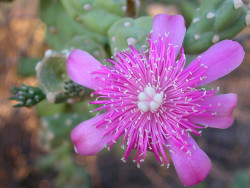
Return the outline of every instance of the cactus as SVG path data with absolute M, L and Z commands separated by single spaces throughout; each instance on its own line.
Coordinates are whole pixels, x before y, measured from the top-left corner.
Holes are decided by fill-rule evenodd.
M 56 113 L 65 113 L 67 110 L 68 104 L 66 103 L 60 103 L 54 104 L 50 103 L 46 100 L 44 100 L 35 106 L 36 108 L 36 112 L 39 117 L 44 116 L 50 116 Z
M 85 168 L 76 164 L 71 156 L 68 155 L 63 158 L 63 161 L 58 175 L 53 182 L 55 182 L 54 183 L 56 187 L 65 188 L 80 188 L 78 187 L 85 188 L 91 188 L 90 177 Z M 65 163 L 66 160 L 66 165 Z
M 120 18 L 121 17 L 111 14 L 110 14 L 103 10 L 92 10 L 85 14 L 81 15 L 79 15 L 79 19 L 83 22 L 85 27 L 90 30 L 96 32 L 105 36 L 106 34 L 107 36 L 107 31 L 112 24 Z
M 95 0 L 95 4 L 94 7 L 99 8 L 111 13 L 122 17 L 122 15 L 123 17 L 126 10 L 126 0 L 104 0 L 106 1 L 100 0 Z
M 41 89 L 36 87 L 28 86 L 24 84 L 23 83 L 21 87 L 13 87 L 12 90 L 12 94 L 13 96 L 8 99 L 13 100 L 17 100 L 18 102 L 19 103 L 13 106 L 14 107 L 23 107 L 23 106 L 27 107 L 31 107 L 35 105 L 41 101 L 45 98 L 45 95 Z
M 60 53 L 51 50 L 47 50 L 43 59 L 37 64 L 36 69 L 37 76 L 40 88 L 41 88 L 46 95 L 47 100 L 51 103 L 56 103 L 63 102 L 71 98 L 76 97 L 80 97 L 82 98 L 90 95 L 90 90 L 86 89 L 83 87 L 78 85 L 76 88 L 76 84 L 72 85 L 72 82 L 69 82 L 69 78 L 66 69 L 66 62 L 69 51 L 65 50 Z
M 104 36 L 107 36 L 107 31 L 112 24 L 123 16 L 126 9 L 126 1 L 124 0 L 105 0 L 107 1 L 99 0 L 70 0 L 72 1 L 65 0 L 61 0 L 62 3 L 65 8 L 69 14 L 72 18 L 80 23 L 86 28 L 91 31 L 98 33 Z
M 13 107 L 21 107 L 23 106 L 30 107 L 38 103 L 46 97 L 49 103 L 58 103 L 67 101 L 72 102 L 71 98 L 78 98 L 82 99 L 91 94 L 91 90 L 77 84 L 70 80 L 67 73 L 66 68 L 66 62 L 69 51 L 65 50 L 60 53 L 51 50 L 47 50 L 44 57 L 41 61 L 37 63 L 36 68 L 36 72 L 39 84 L 39 88 L 23 85 L 19 88 L 14 86 L 12 90 L 14 95 L 8 99 L 12 100 L 16 100 L 20 102 Z
M 70 142 L 70 133 L 74 126 L 89 118 L 91 116 L 81 113 L 69 113 L 67 114 L 63 113 L 61 114 L 57 113 L 52 116 L 45 116 L 41 117 L 41 122 L 42 128 L 40 129 L 39 138 L 40 141 L 46 150 L 56 149 L 57 148 L 64 142 Z
M 164 4 L 166 5 L 173 4 L 178 8 L 179 8 L 181 13 L 184 17 L 185 19 L 186 25 L 189 25 L 191 23 L 193 16 L 195 12 L 195 10 L 199 5 L 199 0 L 155 0 L 155 2 L 165 3 Z M 146 1 L 141 1 L 146 5 L 149 3 Z
M 89 91 L 88 94 L 89 92 L 90 94 L 90 90 L 86 88 L 82 87 L 84 86 L 79 85 L 71 80 L 67 81 L 64 84 L 64 88 L 65 92 L 64 92 L 66 96 L 71 97 L 77 97 L 81 96 L 80 97 L 84 96 L 84 95 L 87 90 Z
M 51 50 L 47 50 L 43 59 L 36 66 L 36 71 L 39 84 L 39 85 L 46 95 L 47 100 L 52 103 L 65 101 L 66 97 L 64 94 L 64 82 L 69 80 L 69 78 L 66 71 L 66 65 L 67 53 L 70 53 L 66 51 L 65 51 L 61 53 L 58 53 Z
M 78 18 L 78 16 L 86 14 L 89 12 L 97 10 L 103 10 L 107 12 L 109 14 L 111 14 L 122 17 L 124 14 L 126 10 L 126 0 L 104 0 L 106 1 L 100 0 L 73 0 L 69 1 L 65 0 L 61 0 L 62 3 L 64 7 L 67 11 L 71 17 L 77 20 Z
M 237 34 L 248 25 L 250 24 L 250 14 L 247 9 L 244 5 L 241 0 L 203 0 L 199 9 L 197 9 L 193 19 L 192 23 L 188 29 L 184 41 L 184 46 L 186 53 L 193 54 L 201 53 L 218 41 L 226 39 L 231 38 Z
M 178 5 L 178 6 L 180 9 L 181 13 L 184 17 L 185 19 L 186 25 L 189 25 L 192 21 L 195 11 L 198 6 L 198 1 L 196 0 L 186 0 L 184 1 L 180 1 Z
M 89 176 L 86 171 L 85 168 L 76 164 L 72 155 L 73 145 L 68 142 L 62 142 L 61 145 L 52 152 L 45 155 L 41 157 L 37 160 L 36 165 L 39 170 L 47 171 L 47 170 L 51 171 L 52 168 L 57 174 L 57 176 L 53 179 L 53 183 L 55 187 L 66 188 L 76 188 L 81 187 L 88 188 L 90 187 L 90 183 Z
M 97 59 L 101 62 L 108 57 L 103 46 L 97 42 L 96 42 L 90 38 L 86 35 L 78 36 L 80 35 L 76 36 L 75 36 L 69 41 L 64 45 L 64 49 L 71 49 L 76 48 L 81 49 L 85 51 L 86 51 L 91 54 Z
M 67 155 L 69 153 L 73 150 L 73 145 L 68 142 L 63 142 L 65 143 L 61 143 L 61 144 L 58 148 L 54 149 L 54 151 L 48 155 L 47 155 L 43 157 L 39 158 L 39 160 L 37 160 L 36 165 L 39 170 L 48 170 L 53 166 L 60 166 L 56 164 L 59 161 L 63 158 L 63 156 Z
M 152 28 L 152 22 L 153 18 L 152 17 L 148 17 L 144 16 L 146 17 L 141 17 L 137 19 L 125 18 L 119 20 L 112 25 L 108 31 L 108 34 L 110 46 L 112 52 L 117 51 L 121 51 L 128 48 L 128 45 L 132 45 L 136 48 L 139 49 L 143 46 L 148 44 L 148 43 L 146 39 L 150 32 Z
M 54 49 L 59 51 L 63 50 L 64 45 L 68 42 L 75 36 L 79 35 L 84 36 L 82 35 L 87 36 L 93 40 L 99 43 L 104 44 L 106 39 L 102 35 L 95 33 L 91 32 L 86 29 L 80 24 L 75 21 L 71 18 L 69 16 L 59 1 L 46 0 L 42 0 L 40 3 L 40 15 L 41 19 L 45 22 L 47 26 L 46 37 L 46 42 Z

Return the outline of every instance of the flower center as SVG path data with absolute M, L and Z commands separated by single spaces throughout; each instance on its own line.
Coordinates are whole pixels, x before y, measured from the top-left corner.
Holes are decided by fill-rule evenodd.
M 144 90 L 144 92 L 139 93 L 138 98 L 139 99 L 138 104 L 138 108 L 143 112 L 148 112 L 146 111 L 151 110 L 151 112 L 154 112 L 160 107 L 163 100 L 163 92 L 159 93 L 156 93 L 154 88 L 147 86 Z

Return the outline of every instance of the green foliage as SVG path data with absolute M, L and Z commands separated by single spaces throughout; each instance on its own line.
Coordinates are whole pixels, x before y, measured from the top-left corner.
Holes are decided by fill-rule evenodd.
M 88 90 L 89 89 L 82 87 L 84 86 L 79 85 L 71 80 L 67 81 L 64 84 L 65 95 L 67 95 L 69 97 L 75 97 L 84 96 L 84 95 L 87 90 L 89 91 L 88 94 L 89 92 L 90 94 L 90 90 Z
M 79 36 L 75 36 L 69 41 L 64 45 L 64 49 L 75 49 L 73 48 L 81 49 L 85 51 L 86 51 L 92 55 L 97 59 L 102 62 L 103 60 L 107 58 L 107 56 L 104 47 L 101 43 L 96 42 L 87 35 L 77 35 Z
M 100 0 L 70 0 L 72 1 L 65 0 L 61 0 L 62 3 L 65 8 L 69 14 L 73 19 L 77 21 L 90 31 L 98 33 L 104 36 L 108 35 L 107 34 L 107 31 L 112 24 L 123 16 L 124 16 L 124 12 L 123 9 L 126 8 L 126 1 L 124 0 L 104 0 L 106 1 Z
M 52 103 L 65 101 L 67 98 L 64 93 L 64 82 L 69 80 L 68 74 L 67 74 L 66 70 L 66 66 L 67 52 L 58 53 L 50 50 L 46 51 L 45 55 L 42 61 L 37 64 L 36 69 L 37 76 L 39 84 L 39 85 L 46 95 L 47 100 Z
M 146 38 L 149 37 L 149 32 L 151 31 L 152 27 L 152 22 L 153 18 L 151 17 L 141 17 L 137 19 L 125 18 L 119 20 L 112 25 L 108 31 L 109 43 L 110 43 L 111 51 L 114 52 L 114 50 L 119 51 L 121 51 L 128 48 L 128 44 L 132 45 L 136 48 L 140 50 L 141 49 L 143 45 L 148 45 Z
M 66 112 L 66 108 L 68 107 L 66 103 L 62 103 L 54 104 L 50 103 L 46 100 L 43 100 L 43 101 L 36 105 L 35 108 L 36 106 L 36 111 L 38 116 L 48 116 L 52 115 L 56 113 L 61 113 Z
M 36 74 L 35 67 L 38 61 L 39 63 L 40 59 L 39 58 L 25 57 L 27 58 L 22 58 L 18 64 L 18 74 L 21 76 L 26 77 L 31 76 L 35 76 Z
M 39 84 L 39 85 L 43 91 L 46 95 L 47 100 L 51 103 L 56 103 L 63 102 L 71 98 L 78 97 L 82 98 L 86 96 L 89 96 L 90 92 L 91 91 L 71 81 L 68 80 L 70 80 L 66 70 L 66 62 L 68 55 L 69 51 L 63 51 L 60 53 L 51 50 L 47 50 L 45 54 L 44 58 L 37 64 L 36 69 L 37 76 Z
M 41 118 L 41 128 L 39 134 L 39 139 L 41 144 L 44 149 L 48 151 L 53 151 L 39 158 L 37 162 L 37 166 L 39 170 L 55 170 L 58 174 L 53 181 L 55 186 L 64 188 L 85 187 L 90 187 L 90 183 L 88 175 L 84 168 L 76 164 L 72 155 L 73 145 L 70 140 L 70 133 L 74 126 L 89 118 L 89 116 L 85 114 L 79 113 L 57 113 L 51 116 L 45 116 Z
M 91 187 L 90 180 L 90 178 L 84 167 L 80 166 L 77 165 L 74 160 L 73 156 L 71 155 L 73 147 L 72 144 L 66 143 L 68 142 L 63 142 L 59 147 L 52 152 L 39 158 L 37 161 L 36 165 L 39 170 L 41 170 L 45 171 L 53 169 L 57 174 L 57 176 L 53 179 L 53 183 L 55 187 L 66 188 L 76 188 L 80 187 L 87 188 Z
M 60 2 L 61 1 L 42 0 L 40 4 L 40 16 L 43 21 L 47 26 L 46 35 L 46 42 L 55 50 L 61 51 L 66 48 L 79 48 L 86 51 L 90 53 L 94 52 L 99 49 L 100 53 L 100 59 L 102 60 L 105 56 L 105 52 L 104 52 L 102 44 L 106 43 L 105 37 L 97 33 L 88 30 L 82 25 L 77 22 L 70 17 L 64 9 Z M 87 45 L 83 42 L 88 38 L 89 43 Z M 76 42 L 81 37 L 81 40 L 76 43 Z M 82 37 L 86 37 L 82 41 Z
M 57 113 L 51 116 L 45 116 L 41 117 L 41 123 L 42 127 L 40 131 L 40 141 L 46 149 L 55 149 L 59 147 L 63 142 L 71 142 L 70 139 L 70 133 L 74 126 L 89 118 L 90 118 L 90 116 L 82 113 Z
M 72 144 L 70 144 L 66 142 L 64 142 L 56 149 L 50 154 L 46 156 L 42 157 L 38 160 L 37 161 L 36 165 L 39 170 L 48 170 L 53 166 L 55 165 L 55 168 L 61 166 L 59 165 L 61 164 L 57 165 L 57 162 L 61 160 L 62 159 L 64 155 L 66 155 L 70 152 L 71 152 L 73 148 Z
M 245 28 L 247 24 L 247 20 L 246 18 L 247 14 L 247 10 L 241 1 L 233 0 L 203 0 L 199 9 L 197 9 L 194 15 L 192 24 L 190 26 L 187 30 L 183 45 L 186 53 L 195 54 L 200 53 L 204 51 L 212 45 L 218 41 L 226 39 L 231 38 L 241 31 L 241 30 Z
M 236 172 L 231 185 L 230 187 L 233 188 L 249 188 L 250 186 L 250 179 L 249 172 L 245 171 L 240 171 Z
M 192 21 L 195 11 L 198 6 L 198 2 L 193 0 L 187 0 L 183 1 L 180 1 L 178 5 L 177 5 L 180 9 L 181 10 L 181 14 L 183 15 L 185 19 L 186 25 L 189 25 Z
M 45 98 L 45 95 L 41 89 L 36 87 L 28 86 L 24 84 L 22 84 L 21 87 L 13 87 L 12 90 L 12 97 L 8 98 L 11 100 L 17 100 L 18 102 L 19 103 L 13 106 L 15 107 L 31 107 L 35 105 L 41 101 Z

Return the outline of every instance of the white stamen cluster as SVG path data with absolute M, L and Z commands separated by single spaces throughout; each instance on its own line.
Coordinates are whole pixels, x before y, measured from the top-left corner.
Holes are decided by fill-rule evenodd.
M 143 112 L 148 112 L 146 111 L 151 110 L 151 112 L 154 112 L 160 107 L 163 100 L 163 93 L 156 93 L 154 88 L 147 86 L 144 90 L 144 92 L 139 93 L 138 97 L 139 101 L 138 104 L 138 108 Z

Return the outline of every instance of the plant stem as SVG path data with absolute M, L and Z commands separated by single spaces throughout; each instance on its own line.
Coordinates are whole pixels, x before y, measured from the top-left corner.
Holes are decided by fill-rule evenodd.
M 125 15 L 128 17 L 130 17 L 135 18 L 136 16 L 136 4 L 135 0 L 127 0 L 127 6 Z

